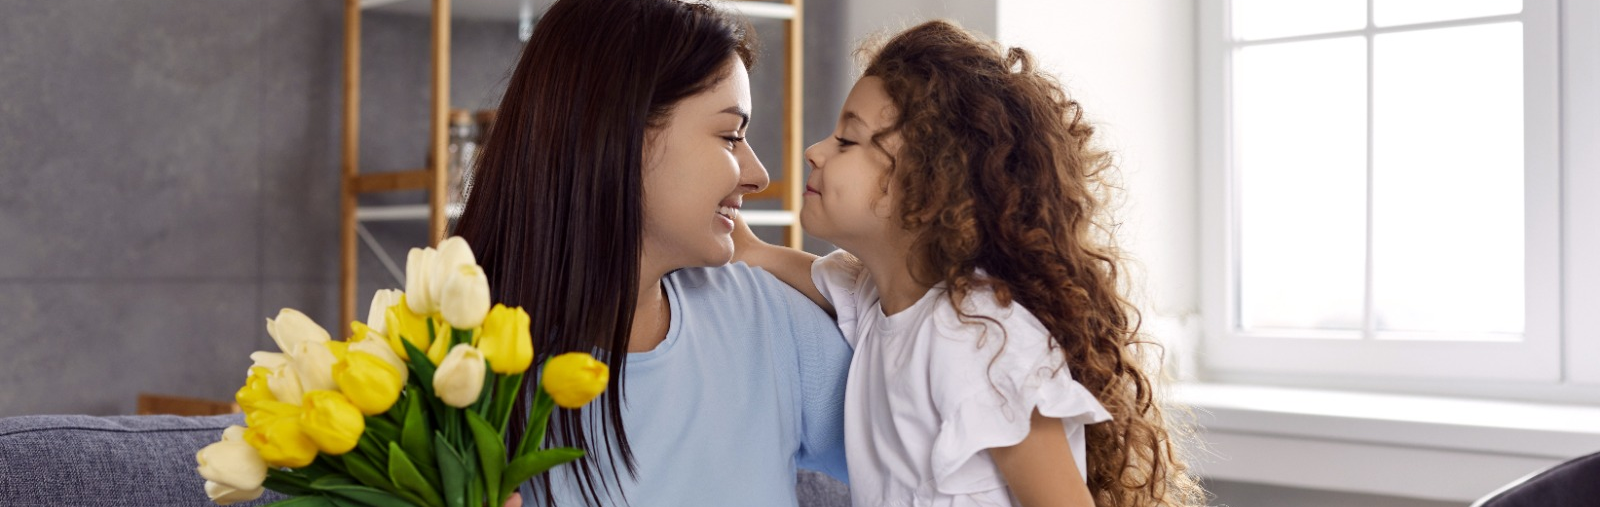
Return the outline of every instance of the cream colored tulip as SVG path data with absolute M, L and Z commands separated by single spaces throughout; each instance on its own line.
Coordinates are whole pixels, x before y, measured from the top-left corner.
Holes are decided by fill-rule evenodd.
M 437 303 L 433 296 L 429 279 L 435 272 L 435 261 L 438 256 L 438 252 L 431 248 L 412 248 L 409 252 L 406 266 L 405 301 L 409 309 L 415 314 L 422 316 L 427 316 L 437 313 Z
M 369 339 L 350 344 L 349 353 L 360 352 L 372 355 L 394 368 L 399 374 L 402 384 L 409 374 L 405 360 L 398 356 L 385 339 Z
M 296 310 L 286 308 L 281 310 L 276 319 L 267 319 L 267 327 L 269 334 L 274 340 L 282 352 L 291 352 L 296 344 L 311 342 L 325 342 L 331 339 L 329 333 L 307 316 Z
M 364 323 L 379 337 L 386 336 L 386 315 L 388 308 L 401 303 L 401 297 L 405 294 L 401 291 L 393 289 L 384 289 L 374 292 L 367 319 Z
M 264 490 L 262 485 L 267 473 L 267 465 L 257 450 L 243 440 L 244 427 L 231 425 L 225 432 L 222 440 L 202 448 L 196 455 L 198 473 L 205 479 L 205 491 L 211 500 L 220 505 L 224 505 L 253 500 L 260 497 Z
M 444 290 L 450 276 L 462 266 L 470 265 L 476 266 L 477 262 L 469 244 L 462 238 L 458 236 L 453 236 L 446 239 L 439 244 L 430 276 L 426 279 L 432 302 L 436 305 L 443 305 L 445 300 Z
M 337 389 L 332 377 L 332 368 L 338 359 L 330 346 L 331 341 L 322 343 L 301 343 L 288 353 L 290 365 L 298 376 L 303 391 L 308 392 L 318 390 L 333 390 Z
M 469 329 L 480 327 L 490 308 L 490 296 L 488 280 L 482 268 L 475 264 L 460 264 L 449 273 L 439 300 L 442 315 L 452 328 Z
M 448 405 L 459 408 L 465 408 L 476 402 L 482 391 L 486 368 L 485 360 L 480 351 L 468 344 L 459 344 L 449 350 L 434 375 L 433 386 L 435 394 Z
M 280 352 L 254 351 L 249 356 L 253 362 L 250 371 L 257 367 L 265 368 L 269 370 L 274 370 L 288 363 L 286 356 Z
M 278 401 L 297 406 L 301 404 L 304 391 L 299 376 L 293 367 L 286 363 L 268 371 L 266 375 L 268 389 Z

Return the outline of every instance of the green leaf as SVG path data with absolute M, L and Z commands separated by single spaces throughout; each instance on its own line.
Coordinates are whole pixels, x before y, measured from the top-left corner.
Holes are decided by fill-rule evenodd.
M 363 456 L 371 463 L 387 463 L 388 459 L 386 443 L 380 443 L 377 436 L 370 433 L 363 433 L 358 440 L 357 450 L 359 454 Z M 397 441 L 397 439 L 391 439 L 383 442 L 388 442 Z
M 355 502 L 360 505 L 374 507 L 408 507 L 413 504 L 406 499 L 379 489 L 352 484 L 349 480 L 341 477 L 326 477 L 312 483 L 311 487 L 317 490 L 329 493 Z
M 411 374 L 408 378 L 417 380 L 416 385 L 420 387 L 431 396 L 433 379 L 437 367 L 427 358 L 426 353 L 408 341 L 402 339 L 401 342 L 407 352 L 407 360 L 410 364 Z
M 377 438 L 381 441 L 393 441 L 398 439 L 400 434 L 400 427 L 386 417 L 379 415 L 364 417 L 365 424 L 367 429 L 367 433 L 374 433 Z M 396 405 L 401 404 L 397 401 Z
M 347 453 L 343 458 L 347 469 L 352 477 L 364 485 L 383 490 L 391 490 L 395 487 L 383 471 L 379 469 L 376 463 L 359 453 Z
M 263 486 L 273 491 L 287 495 L 296 496 L 313 495 L 314 491 L 309 488 L 309 480 L 292 472 L 273 468 L 269 468 Z
M 268 504 L 268 507 L 337 507 L 337 505 L 327 498 L 316 496 L 297 496 L 288 499 Z
M 413 387 L 407 387 L 408 406 L 399 441 L 400 445 L 423 471 L 424 476 L 433 484 L 439 484 L 433 443 L 429 441 L 433 432 L 423 406 L 423 396 L 420 391 Z
M 556 466 L 570 462 L 584 456 L 585 452 L 581 449 L 569 448 L 553 448 L 546 450 L 533 452 L 519 457 L 508 464 L 503 476 L 501 486 L 502 498 L 508 497 L 522 483 L 534 476 L 543 473 Z
M 462 457 L 441 434 L 436 434 L 434 441 L 436 447 L 440 472 L 443 498 L 447 507 L 466 507 L 466 502 L 467 475 L 466 466 Z
M 481 468 L 480 476 L 487 492 L 491 495 L 487 500 L 493 505 L 497 506 L 503 503 L 503 498 L 498 495 L 501 480 L 506 463 L 505 450 L 505 445 L 498 432 L 486 421 L 480 416 L 473 412 L 468 412 L 467 419 L 478 452 L 479 464 Z
M 398 444 L 390 443 L 389 477 L 400 491 L 408 493 L 415 497 L 413 500 L 430 507 L 444 507 L 438 490 L 424 478 L 405 451 Z
M 499 384 L 494 391 L 495 398 L 489 415 L 486 420 L 496 423 L 493 427 L 503 436 L 506 428 L 513 404 L 520 400 L 518 396 L 521 390 L 521 383 L 525 374 L 519 373 L 499 378 Z

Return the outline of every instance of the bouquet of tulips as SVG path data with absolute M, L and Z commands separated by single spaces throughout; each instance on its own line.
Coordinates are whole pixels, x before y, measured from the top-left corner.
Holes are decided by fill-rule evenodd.
M 603 392 L 608 380 L 607 366 L 583 352 L 559 355 L 545 362 L 520 441 L 506 441 L 512 405 L 523 401 L 520 390 L 533 358 L 528 315 L 523 309 L 490 304 L 488 281 L 465 240 L 453 236 L 434 248 L 410 250 L 405 291 L 383 290 L 374 295 L 367 322 L 354 322 L 348 340 L 331 340 L 329 333 L 300 312 L 286 308 L 266 325 L 280 352 L 256 351 L 244 386 L 235 393 L 247 425 L 227 428 L 221 439 L 196 453 L 208 498 L 221 505 L 257 499 L 265 488 L 293 497 L 273 505 L 314 506 L 357 506 L 500 507 L 522 482 L 553 467 L 583 457 L 584 450 L 569 448 L 542 449 L 545 429 L 554 405 L 576 410 Z

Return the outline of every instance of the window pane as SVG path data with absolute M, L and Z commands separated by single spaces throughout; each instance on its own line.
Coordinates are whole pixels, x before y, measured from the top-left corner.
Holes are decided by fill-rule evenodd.
M 1366 26 L 1366 0 L 1232 0 L 1231 5 L 1233 21 L 1232 36 L 1236 39 L 1250 40 L 1362 29 Z
M 1378 26 L 1387 26 L 1442 21 L 1519 13 L 1522 9 L 1522 0 L 1374 0 L 1374 23 Z
M 1240 321 L 1242 328 L 1362 329 L 1365 263 L 1366 150 L 1366 47 L 1364 38 L 1353 37 L 1316 41 L 1246 47 L 1236 53 L 1234 82 L 1235 160 L 1239 180 Z
M 1374 301 L 1378 330 L 1522 333 L 1524 315 L 1524 245 L 1522 39 L 1520 22 L 1377 35 L 1374 48 Z

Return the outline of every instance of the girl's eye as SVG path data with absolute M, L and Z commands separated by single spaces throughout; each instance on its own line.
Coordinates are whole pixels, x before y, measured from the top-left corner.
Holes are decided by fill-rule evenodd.
M 856 142 L 845 139 L 841 137 L 835 136 L 835 138 L 838 142 L 841 148 L 852 146 L 857 144 Z

